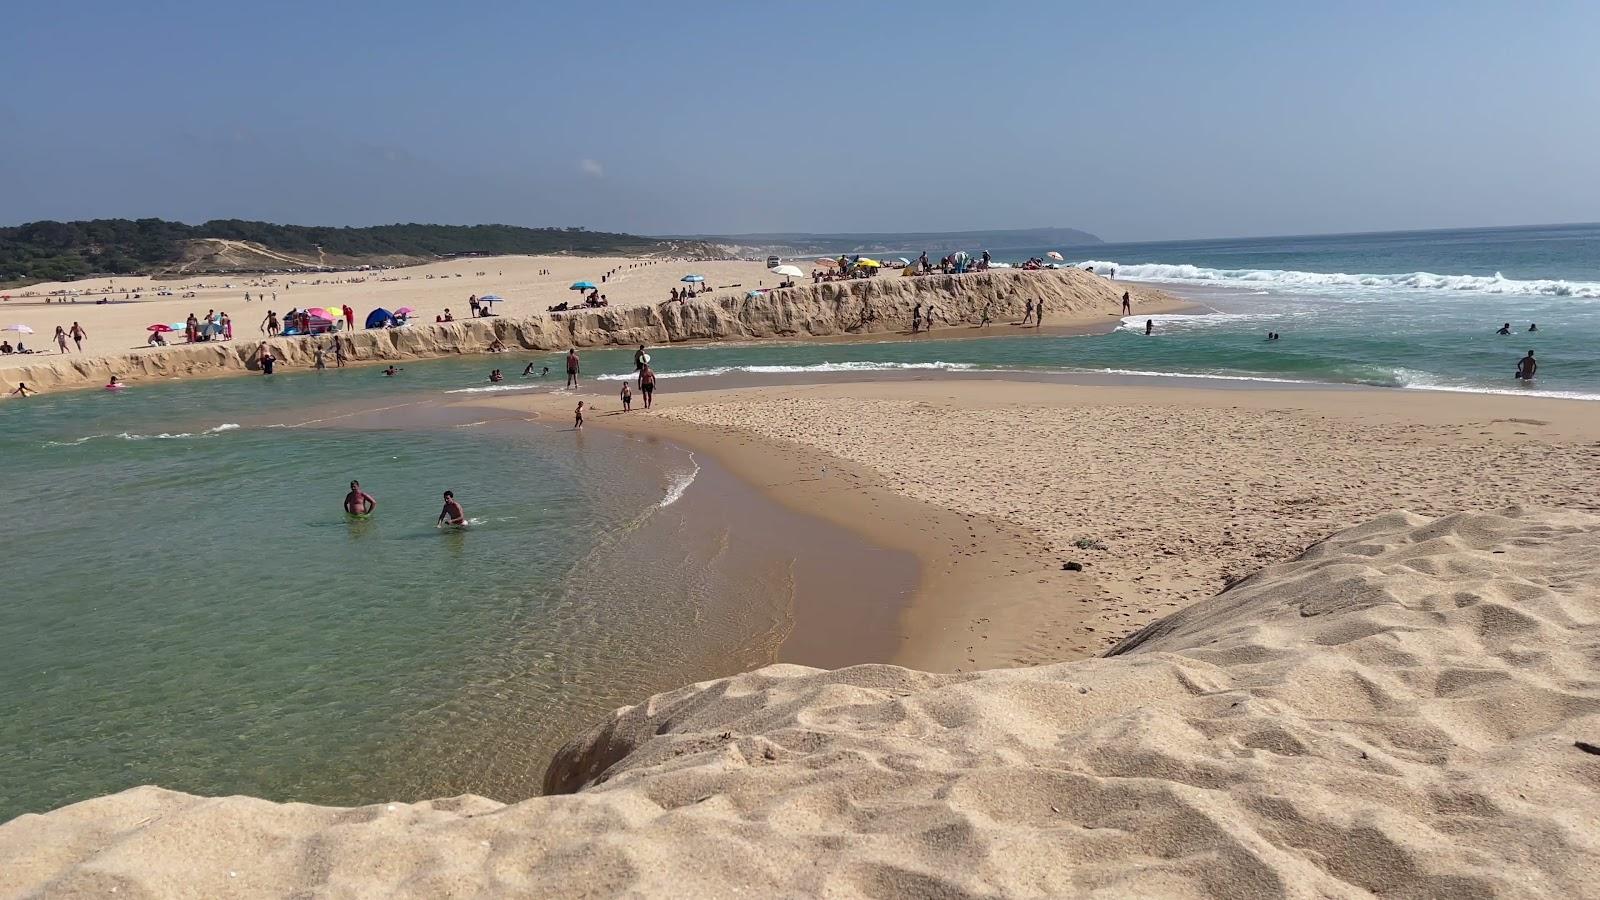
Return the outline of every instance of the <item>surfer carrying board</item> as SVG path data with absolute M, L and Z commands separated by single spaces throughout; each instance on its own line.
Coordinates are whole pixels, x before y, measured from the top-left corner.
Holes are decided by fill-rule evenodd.
M 350 490 L 344 500 L 344 508 L 346 513 L 353 516 L 366 517 L 374 511 L 377 505 L 375 498 L 363 491 L 360 486 L 358 481 L 354 480 L 350 484 Z
M 462 507 L 454 498 L 453 492 L 448 490 L 443 493 L 444 505 L 438 519 L 437 525 L 463 526 L 467 523 Z

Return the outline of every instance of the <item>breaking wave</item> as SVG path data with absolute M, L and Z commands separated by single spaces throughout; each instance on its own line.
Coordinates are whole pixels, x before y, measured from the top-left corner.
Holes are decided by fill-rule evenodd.
M 1093 266 L 1097 272 L 1115 269 L 1117 277 L 1131 280 L 1206 285 L 1269 287 L 1300 289 L 1396 289 L 1449 291 L 1486 294 L 1587 298 L 1600 298 L 1600 283 L 1557 280 L 1522 280 L 1507 278 L 1497 272 L 1494 276 L 1436 274 L 1425 272 L 1378 274 L 1321 273 L 1287 270 L 1255 269 L 1219 269 L 1189 265 L 1155 263 L 1126 265 L 1110 261 L 1086 260 L 1075 264 L 1080 267 Z
M 829 372 L 883 371 L 906 370 L 935 370 L 962 371 L 976 369 L 977 365 L 968 363 L 928 362 L 895 362 L 852 361 L 836 363 L 823 363 L 808 365 L 742 365 L 720 366 L 671 372 L 656 372 L 658 379 L 693 377 L 710 377 L 732 373 L 779 374 Z M 598 375 L 598 380 L 620 381 L 633 379 L 635 375 L 631 373 Z

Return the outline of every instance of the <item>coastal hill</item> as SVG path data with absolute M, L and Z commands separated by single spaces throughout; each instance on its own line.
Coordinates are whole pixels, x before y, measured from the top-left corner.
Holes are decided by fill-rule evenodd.
M 563 254 L 634 256 L 709 256 L 713 251 L 703 243 L 570 228 L 532 228 L 504 225 L 470 225 L 399 224 L 364 227 L 332 227 L 289 225 L 239 220 L 214 220 L 198 225 L 147 218 L 61 222 L 39 221 L 0 229 L 0 285 L 22 285 L 45 281 L 63 281 L 97 275 L 150 275 L 175 277 L 212 273 L 313 270 L 351 267 L 406 265 L 464 255 Z
M 1429 519 L 1397 511 L 1337 534 L 1129 637 L 1103 657 L 1022 669 L 934 675 L 881 664 L 826 671 L 785 664 L 685 687 L 620 710 L 558 754 L 546 773 L 547 795 L 508 805 L 475 796 L 344 809 L 239 797 L 207 798 L 144 786 L 0 825 L 0 893 L 9 896 L 364 896 L 1021 897 L 1593 897 L 1600 838 L 1599 756 L 1600 518 L 1584 512 L 1514 509 Z
M 782 256 L 850 253 L 915 255 L 926 249 L 935 258 L 960 248 L 976 253 L 986 249 L 992 252 L 1094 245 L 1104 243 L 1098 236 L 1077 229 L 1052 227 L 1046 228 L 944 232 L 870 233 L 762 233 L 679 236 L 676 240 L 703 241 L 717 245 L 732 255 L 744 256 L 773 253 Z

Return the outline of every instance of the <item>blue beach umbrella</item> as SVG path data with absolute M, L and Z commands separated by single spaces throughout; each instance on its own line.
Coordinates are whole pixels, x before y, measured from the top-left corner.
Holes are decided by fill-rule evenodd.
M 595 290 L 598 288 L 593 283 L 586 281 L 579 281 L 571 285 L 569 289 L 581 291 L 591 290 Z
M 697 274 L 689 274 L 680 279 L 682 282 L 689 283 L 700 283 L 704 281 L 704 276 Z
M 503 297 L 492 295 L 485 295 L 477 299 L 480 304 L 491 304 L 503 301 Z

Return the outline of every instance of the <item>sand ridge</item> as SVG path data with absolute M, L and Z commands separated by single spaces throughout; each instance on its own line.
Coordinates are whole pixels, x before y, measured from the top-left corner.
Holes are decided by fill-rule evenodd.
M 0 892 L 44 896 L 378 896 L 1167 897 L 1596 897 L 1600 872 L 1600 758 L 1588 749 L 1600 735 L 1600 518 L 1583 512 L 1513 509 L 1430 519 L 1396 511 L 1346 531 L 1138 634 L 1107 657 L 1037 667 L 940 676 L 880 665 L 828 672 L 783 665 L 679 689 L 625 709 L 565 750 L 547 774 L 551 789 L 579 791 L 503 806 L 476 797 L 342 809 L 137 789 L 0 825 Z

